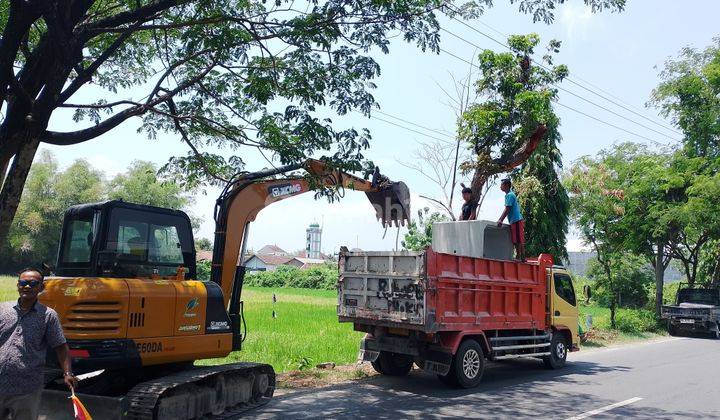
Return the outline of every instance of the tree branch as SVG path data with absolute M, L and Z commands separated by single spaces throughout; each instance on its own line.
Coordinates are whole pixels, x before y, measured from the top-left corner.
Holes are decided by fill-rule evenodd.
M 116 39 L 98 58 L 80 73 L 77 76 L 59 96 L 56 103 L 62 104 L 67 100 L 79 89 L 87 82 L 91 80 L 92 76 L 102 64 L 110 58 L 124 43 L 133 33 L 133 28 L 127 30 L 119 36 Z
M 189 3 L 193 0 L 159 0 L 133 10 L 119 13 L 113 16 L 80 27 L 79 30 L 84 30 L 91 32 L 99 28 L 106 28 L 115 27 L 135 22 L 141 21 L 160 12 L 164 11 L 172 7 Z
M 422 195 L 420 195 L 420 197 L 433 202 L 442 207 L 450 216 L 451 220 L 455 221 L 456 220 L 455 216 L 450 208 L 448 208 L 445 204 L 438 200 L 433 198 Z
M 510 156 L 506 158 L 493 159 L 488 167 L 479 168 L 475 169 L 472 181 L 471 180 L 472 198 L 473 202 L 478 202 L 480 197 L 480 191 L 487 181 L 490 176 L 503 172 L 507 172 L 525 162 L 537 148 L 540 142 L 547 131 L 546 125 L 540 124 L 526 142 Z
M 15 79 L 15 74 L 12 68 L 16 58 L 17 53 L 33 22 L 40 16 L 36 8 L 28 7 L 25 2 L 15 1 L 11 1 L 8 12 L 8 18 L 1 37 L 2 43 L 0 50 L 0 108 L 5 100 L 7 93 L 4 88 L 11 83 L 11 79 Z
M 216 179 L 225 183 L 230 181 L 218 175 L 209 169 L 204 157 L 202 155 L 190 140 L 184 128 L 183 128 L 177 115 L 177 108 L 171 96 L 167 102 L 175 128 L 180 134 L 183 140 L 190 148 L 207 174 Z
M 72 132 L 63 132 L 45 131 L 41 137 L 41 141 L 49 144 L 60 145 L 71 145 L 80 143 L 97 137 L 109 131 L 131 117 L 141 115 L 151 108 L 172 98 L 173 96 L 203 79 L 215 66 L 215 59 L 204 71 L 187 80 L 165 94 L 145 104 L 132 107 L 121 112 L 92 127 Z

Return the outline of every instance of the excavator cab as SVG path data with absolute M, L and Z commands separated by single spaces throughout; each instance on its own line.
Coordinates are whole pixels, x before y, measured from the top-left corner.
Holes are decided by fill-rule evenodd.
M 133 204 L 117 200 L 74 206 L 66 212 L 57 263 L 56 272 L 61 277 L 87 277 L 142 278 L 175 276 L 179 266 L 184 267 L 186 276 L 195 279 L 196 272 L 195 253 L 190 220 L 184 212 L 150 206 Z

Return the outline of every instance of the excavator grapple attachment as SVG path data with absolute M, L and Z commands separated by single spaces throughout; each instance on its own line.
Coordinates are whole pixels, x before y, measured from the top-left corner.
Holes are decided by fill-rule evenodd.
M 410 194 L 409 189 L 404 182 L 388 182 L 378 186 L 378 191 L 365 193 L 373 206 L 376 212 L 377 219 L 382 221 L 383 226 L 390 226 L 394 224 L 395 226 L 404 225 L 406 221 L 410 223 Z

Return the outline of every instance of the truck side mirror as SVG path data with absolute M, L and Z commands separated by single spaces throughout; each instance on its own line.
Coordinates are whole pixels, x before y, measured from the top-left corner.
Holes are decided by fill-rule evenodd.
M 591 287 L 588 285 L 584 285 L 583 288 L 583 293 L 586 299 L 586 304 L 589 303 L 590 298 L 591 300 L 592 294 Z

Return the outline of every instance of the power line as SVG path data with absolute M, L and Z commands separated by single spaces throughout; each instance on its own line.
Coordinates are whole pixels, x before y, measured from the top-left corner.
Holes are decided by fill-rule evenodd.
M 615 128 L 632 135 L 645 139 L 654 143 L 661 144 L 663 143 L 645 136 L 623 128 L 578 110 L 569 106 L 565 105 L 558 101 L 555 102 L 561 106 L 569 109 L 594 120 L 600 122 L 609 126 Z M 473 66 L 477 66 L 471 62 L 448 51 L 441 48 L 440 47 L 440 51 Z
M 559 90 L 563 91 L 591 104 L 608 112 L 621 118 L 631 122 L 646 129 L 654 132 L 675 141 L 679 140 L 665 133 L 661 132 L 629 118 L 622 115 L 603 106 L 594 102 L 575 93 L 559 86 L 555 85 Z
M 666 125 L 658 122 L 648 117 L 633 110 L 622 104 L 617 102 L 586 87 L 568 77 L 566 80 L 571 83 L 607 101 L 658 126 L 677 134 L 682 134 L 676 130 Z M 510 50 L 512 49 L 506 44 L 485 33 L 463 21 L 453 17 L 453 19 L 477 33 Z M 440 29 L 478 48 L 478 46 L 451 32 L 446 29 L 442 28 Z M 478 22 L 498 33 L 502 34 L 503 33 L 486 24 Z M 546 70 L 550 71 L 551 70 L 538 61 L 537 60 L 536 64 Z M 613 95 L 603 91 L 605 93 L 610 96 L 614 96 Z M 457 13 L 460 13 L 456 10 L 453 10 Z M 591 83 L 587 82 L 587 84 L 592 85 Z M 602 90 L 602 89 L 596 87 L 597 89 Z M 449 4 L 448 7 L 452 8 Z
M 454 135 L 446 131 L 430 128 L 396 116 L 383 112 L 379 110 L 372 111 L 385 116 L 417 127 L 436 133 L 440 135 L 449 137 L 454 139 Z
M 576 109 L 558 102 L 557 103 L 558 105 L 585 116 L 594 120 L 601 123 L 617 129 L 627 133 L 647 140 L 653 143 L 658 144 L 664 144 L 655 140 L 642 135 L 631 131 L 608 122 Z
M 576 83 L 572 79 L 576 79 L 593 88 L 607 95 L 625 105 L 634 109 L 639 112 L 644 112 L 643 110 L 636 106 L 629 103 L 621 98 L 589 81 L 579 76 L 575 75 L 572 78 L 567 76 L 566 80 L 572 83 Z M 483 22 L 479 18 L 474 21 L 486 27 L 504 38 L 508 38 L 509 35 L 488 24 Z M 680 134 L 677 130 L 673 128 L 654 121 L 650 119 L 647 119 L 650 121 L 673 132 Z M 577 85 L 584 89 L 586 88 L 581 85 Z M 597 93 L 593 92 L 592 93 L 597 95 Z
M 613 101 L 581 85 L 569 78 L 567 78 L 568 81 L 583 89 L 592 93 L 599 97 L 620 107 L 656 125 L 674 133 L 682 135 L 680 132 L 670 127 L 657 122 L 619 103 Z M 677 139 L 672 138 L 676 141 Z
M 657 130 L 614 111 L 606 107 L 575 93 L 557 84 L 552 84 L 558 89 L 576 97 L 588 103 L 614 115 L 653 132 L 660 135 L 676 141 L 679 140 L 663 132 Z M 451 35 L 476 48 L 481 48 L 480 46 L 444 28 L 443 31 Z M 540 63 L 535 63 L 539 66 L 548 71 L 552 71 Z
M 440 138 L 424 133 L 402 125 L 391 121 L 386 120 L 376 116 L 371 115 L 370 118 L 381 121 L 386 123 L 408 131 L 427 137 L 436 140 L 443 142 L 448 142 L 448 140 Z

